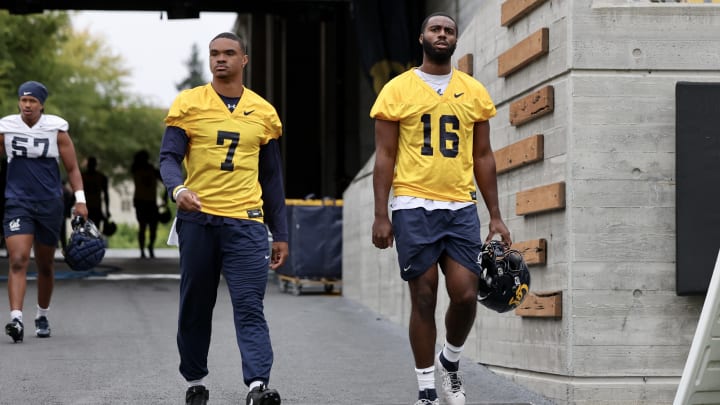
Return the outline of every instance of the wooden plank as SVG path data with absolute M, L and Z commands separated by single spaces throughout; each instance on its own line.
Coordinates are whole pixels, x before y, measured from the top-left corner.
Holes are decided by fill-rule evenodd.
M 524 317 L 545 317 L 562 318 L 562 291 L 552 291 L 550 292 L 530 292 L 526 298 L 515 310 L 516 315 Z
M 458 61 L 458 70 L 459 70 L 471 76 L 473 75 L 473 54 L 469 53 L 461 57 Z
M 528 266 L 542 264 L 546 264 L 547 243 L 545 239 L 538 239 L 534 240 L 515 242 L 510 246 L 521 253 L 525 261 Z
M 538 213 L 565 208 L 565 182 L 559 182 L 519 192 L 516 195 L 516 215 L 526 215 Z
M 510 104 L 509 114 L 510 124 L 514 126 L 518 126 L 536 119 L 550 113 L 554 110 L 554 90 L 553 86 L 546 86 Z
M 527 15 L 533 10 L 546 1 L 547 0 L 506 0 L 501 7 L 501 26 L 509 26 Z
M 549 28 L 542 28 L 498 56 L 498 77 L 506 77 L 528 65 L 532 62 L 549 52 Z
M 502 148 L 494 152 L 496 164 L 496 172 L 499 174 L 530 164 L 538 161 L 542 161 L 544 157 L 544 136 L 541 134 L 537 134 Z

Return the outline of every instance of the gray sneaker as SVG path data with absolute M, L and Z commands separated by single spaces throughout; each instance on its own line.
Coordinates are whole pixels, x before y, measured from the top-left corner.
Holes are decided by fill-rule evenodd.
M 51 330 L 49 326 L 49 320 L 44 316 L 35 319 L 35 324 L 36 330 L 35 332 L 37 337 L 42 338 L 46 338 L 51 336 Z
M 450 405 L 465 405 L 466 399 L 466 394 L 463 385 L 462 374 L 458 371 L 454 372 L 446 370 L 440 359 L 441 351 L 436 357 L 436 369 L 440 371 L 442 379 L 440 395 L 444 400 L 445 404 Z

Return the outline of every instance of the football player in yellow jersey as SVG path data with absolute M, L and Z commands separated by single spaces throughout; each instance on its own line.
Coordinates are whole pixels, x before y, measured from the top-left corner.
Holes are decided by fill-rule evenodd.
M 221 273 L 225 278 L 232 302 L 237 341 L 241 354 L 244 383 L 250 388 L 245 403 L 274 405 L 282 403 L 277 390 L 268 388 L 273 356 L 268 326 L 262 309 L 269 268 L 275 270 L 288 258 L 288 235 L 281 163 L 277 139 L 281 134 L 281 122 L 273 106 L 257 94 L 243 86 L 243 70 L 248 61 L 244 41 L 235 34 L 226 32 L 218 35 L 209 43 L 210 67 L 213 77 L 211 83 L 181 92 L 169 109 L 160 154 L 160 170 L 163 181 L 178 208 L 174 226 L 179 244 L 181 273 L 177 343 L 180 356 L 180 373 L 187 380 L 186 404 L 206 404 L 210 395 L 202 380 L 208 374 L 207 361 L 210 342 L 212 315 Z M 273 236 L 272 248 L 268 244 L 266 222 Z M 182 174 L 183 161 L 187 175 Z
M 383 87 L 369 115 L 375 119 L 376 158 L 373 175 L 375 207 L 372 240 L 376 247 L 383 249 L 396 245 L 402 278 L 408 282 L 411 299 L 409 332 L 419 390 L 417 405 L 439 404 L 434 375 L 436 367 L 442 375 L 440 391 L 447 405 L 465 405 L 465 393 L 458 369 L 463 346 L 475 320 L 482 244 L 476 201 L 476 182 L 490 215 L 488 241 L 498 234 L 509 247 L 511 243 L 510 233 L 502 219 L 498 204 L 495 162 L 490 144 L 488 120 L 495 114 L 495 107 L 484 86 L 465 73 L 452 68 L 451 58 L 457 43 L 457 23 L 445 13 L 434 13 L 424 20 L 419 40 L 423 50 L 422 65 L 397 76 Z M 450 301 L 445 317 L 446 334 L 443 349 L 435 355 L 436 332 L 435 313 L 440 268 L 443 272 Z M 389 204 L 391 186 L 395 195 Z M 392 211 L 392 223 L 388 213 L 389 207 Z

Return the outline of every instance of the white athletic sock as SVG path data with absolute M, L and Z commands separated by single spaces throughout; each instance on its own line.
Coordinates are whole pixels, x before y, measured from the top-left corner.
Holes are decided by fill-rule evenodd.
M 250 391 L 254 388 L 258 386 L 260 386 L 264 384 L 262 381 L 256 380 L 258 381 L 254 381 L 249 385 L 249 389 Z
M 16 318 L 22 322 L 23 320 L 23 315 L 21 310 L 12 310 L 10 313 L 10 317 L 11 321 Z
M 36 319 L 37 319 L 43 316 L 47 317 L 49 310 L 49 308 L 41 308 L 38 304 L 37 308 Z
M 459 347 L 451 345 L 446 339 L 443 348 L 442 353 L 444 358 L 450 362 L 455 363 L 459 361 L 464 347 L 464 345 Z
M 423 369 L 419 369 L 415 368 L 418 383 L 419 391 L 422 391 L 426 389 L 435 389 L 435 365 Z
M 188 387 L 200 386 L 204 385 L 202 377 L 201 379 L 189 381 L 187 381 L 188 385 Z

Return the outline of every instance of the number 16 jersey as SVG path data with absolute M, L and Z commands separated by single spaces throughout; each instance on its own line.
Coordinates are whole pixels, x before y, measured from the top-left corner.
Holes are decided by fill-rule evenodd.
M 485 87 L 471 76 L 454 69 L 449 83 L 443 95 L 439 95 L 411 69 L 394 78 L 383 87 L 370 112 L 370 118 L 399 122 L 399 137 L 393 184 L 394 195 L 417 197 L 438 201 L 467 202 L 476 200 L 473 164 L 473 135 L 475 123 L 488 120 L 495 115 L 496 109 Z

